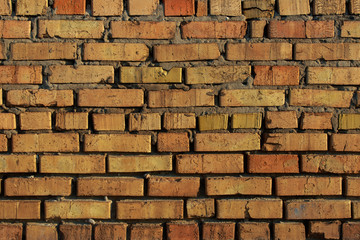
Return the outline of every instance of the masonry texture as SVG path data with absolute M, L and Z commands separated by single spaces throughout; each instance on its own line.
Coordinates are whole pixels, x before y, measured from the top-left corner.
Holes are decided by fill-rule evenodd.
M 0 240 L 249 240 L 360 239 L 360 0 L 72 0 L 0 0 Z

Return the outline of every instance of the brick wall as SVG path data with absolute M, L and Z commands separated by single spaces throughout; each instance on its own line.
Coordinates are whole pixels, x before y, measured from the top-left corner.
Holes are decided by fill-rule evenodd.
M 350 0 L 181 0 L 0 0 L 0 150 L 0 240 L 145 240 L 149 239 L 178 240 L 273 239 L 284 240 L 319 239 L 360 240 L 360 73 L 360 0 Z

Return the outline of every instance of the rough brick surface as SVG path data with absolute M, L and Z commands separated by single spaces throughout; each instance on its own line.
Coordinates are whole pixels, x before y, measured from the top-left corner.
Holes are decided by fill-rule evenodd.
M 0 3 L 0 15 L 11 15 L 12 11 L 12 5 L 11 0 L 1 0 Z
M 78 105 L 86 107 L 86 106 L 91 107 L 140 107 L 144 102 L 143 91 L 140 89 L 85 89 L 79 91 L 78 98 Z
M 64 223 L 66 224 L 61 224 L 59 227 L 59 231 L 60 235 L 64 240 L 77 239 L 91 240 L 92 232 L 92 226 L 89 224 L 80 224 Z
M 243 81 L 250 76 L 251 72 L 251 68 L 248 66 L 220 66 L 216 67 L 204 67 L 186 68 L 186 84 L 200 84 L 209 83 L 218 84 L 223 83 Z M 219 75 L 223 76 L 220 78 L 217 76 Z
M 1 21 L 0 22 L 0 30 L 1 28 L 0 34 L 0 38 L 9 39 L 13 39 L 17 38 L 22 39 L 30 38 L 31 26 L 31 22 L 27 21 L 23 21 L 3 20 Z
M 235 21 L 233 22 L 229 21 L 224 22 L 190 22 L 185 24 L 181 26 L 182 32 L 182 38 L 187 38 L 206 39 L 210 38 L 217 39 L 223 39 L 228 38 L 239 39 L 244 38 L 247 28 L 247 23 L 244 21 Z
M 81 15 L 85 14 L 86 2 L 85 0 L 54 0 L 54 9 L 56 10 L 56 14 L 67 15 L 73 15 L 71 14 Z
M 42 84 L 43 77 L 42 76 L 42 67 L 40 66 L 0 66 L 0 82 L 3 84 Z
M 280 154 L 278 155 L 252 155 L 248 156 L 247 161 L 248 171 L 251 173 L 299 173 L 299 160 L 297 155 L 292 155 Z
M 50 130 L 52 127 L 51 112 L 26 112 L 20 114 L 20 128 L 23 130 L 39 130 L 43 129 Z
M 13 224 L 2 223 L 1 225 L 0 223 L 0 239 L 4 240 L 9 239 L 22 239 L 23 227 L 21 223 Z
M 123 38 L 128 39 L 126 38 L 135 39 L 171 39 L 175 37 L 176 23 L 174 22 L 151 22 L 147 21 L 135 22 L 113 21 L 111 24 L 112 38 Z
M 153 224 L 149 223 L 151 224 L 135 224 L 131 226 L 130 231 L 130 235 L 131 239 L 135 239 L 154 240 L 161 240 L 163 235 L 163 227 L 159 224 Z
M 66 42 L 68 43 L 44 42 L 40 43 L 16 43 L 12 44 L 11 52 L 14 60 L 62 60 L 60 59 L 67 60 L 72 60 L 77 58 L 76 51 L 78 46 L 74 43 Z
M 269 224 L 260 222 L 258 223 L 248 222 L 244 222 L 238 224 L 239 231 L 238 236 L 240 239 L 260 239 L 269 240 L 270 238 L 270 231 Z
M 312 237 L 322 236 L 326 239 L 339 239 L 340 237 L 340 232 L 341 222 L 339 221 L 326 222 L 320 221 L 312 221 L 311 220 L 310 225 L 309 235 Z
M 290 239 L 295 239 L 304 240 L 306 239 L 305 228 L 304 224 L 296 222 L 283 222 L 281 223 L 275 223 L 274 227 L 274 231 L 275 239 L 281 240 Z
M 55 224 L 32 223 L 28 223 L 26 226 L 26 239 L 32 240 L 51 239 L 56 239 L 58 238 L 57 225 Z
M 44 0 L 37 0 L 33 1 L 29 0 L 20 0 L 16 2 L 16 15 L 45 15 L 48 5 L 48 1 Z
M 222 222 L 214 223 L 210 222 L 206 222 L 203 224 L 202 235 L 202 239 L 205 240 L 211 240 L 230 239 L 234 239 L 235 237 L 235 223 L 233 222 Z
M 263 146 L 265 151 L 328 151 L 327 134 L 315 133 L 270 133 L 265 135 L 265 141 Z
M 254 71 L 256 75 L 254 81 L 254 85 L 299 85 L 299 67 L 293 66 L 255 66 Z
M 150 91 L 148 94 L 148 101 L 149 107 L 153 108 L 179 107 L 202 106 L 214 106 L 214 97 L 211 90 L 203 89 L 192 89 L 188 91 L 178 90 L 172 90 Z
M 140 0 L 129 0 L 128 3 L 128 9 L 129 15 L 152 15 L 156 14 L 154 13 L 158 6 L 159 2 L 159 0 L 144 0 L 146 1 Z
M 253 106 L 251 107 L 258 106 L 282 106 L 285 101 L 285 94 L 284 90 L 280 90 L 258 89 L 254 89 L 248 90 L 241 89 L 237 90 L 222 90 L 220 97 L 220 105 L 223 106 Z
M 185 0 L 181 1 L 173 0 L 164 0 L 164 12 L 165 16 L 183 16 L 194 15 L 195 13 L 195 0 Z
M 97 224 L 94 228 L 94 239 L 96 240 L 100 240 L 104 238 L 109 240 L 114 239 L 121 240 L 125 240 L 127 235 L 127 224 L 121 223 L 99 223 L 101 224 Z
M 148 196 L 175 197 L 196 197 L 198 194 L 200 186 L 200 179 L 193 177 L 163 177 L 155 176 L 148 179 Z
M 195 137 L 195 151 L 209 151 L 213 152 L 220 151 L 234 151 L 255 150 L 260 150 L 260 136 L 255 133 L 198 133 Z
M 254 177 L 242 177 L 238 178 L 238 177 L 213 177 L 209 178 L 206 178 L 206 195 L 238 195 L 236 194 L 244 195 L 271 195 L 272 181 L 270 178 Z
M 308 0 L 279 0 L 278 5 L 280 15 L 286 15 L 284 16 L 291 15 L 296 15 L 309 14 L 310 12 L 310 4 Z
M 123 11 L 123 1 L 121 0 L 93 0 L 91 1 L 92 15 L 95 16 L 114 16 L 121 15 Z
M 145 61 L 149 55 L 149 51 L 148 47 L 144 44 L 138 43 L 84 43 L 84 52 L 83 56 L 84 60 L 112 61 Z
M 213 217 L 215 214 L 215 203 L 214 199 L 200 198 L 196 199 L 188 199 L 186 203 L 187 217 L 192 218 L 206 218 Z
M 172 155 L 139 155 L 127 156 L 129 155 L 116 156 L 110 155 L 108 158 L 108 171 L 111 172 L 127 173 L 138 172 L 151 172 L 168 171 L 172 171 Z
M 270 60 L 292 60 L 292 45 L 288 43 L 228 43 L 226 47 L 226 60 L 263 60 L 265 61 Z
M 185 223 L 179 222 L 174 222 L 172 223 L 168 223 L 167 226 L 167 236 L 169 240 L 180 240 L 182 239 L 195 240 L 199 239 L 199 228 L 197 223 L 193 222 L 183 222 Z
M 234 16 L 239 16 L 242 14 L 241 7 L 241 1 L 233 0 L 210 0 L 210 15 L 215 15 Z

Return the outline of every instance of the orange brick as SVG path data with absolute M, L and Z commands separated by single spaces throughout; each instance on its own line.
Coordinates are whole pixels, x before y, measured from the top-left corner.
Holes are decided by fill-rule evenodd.
M 183 200 L 122 200 L 117 202 L 117 219 L 131 220 L 132 219 L 183 219 Z
M 202 234 L 202 240 L 214 240 L 231 239 L 235 239 L 235 223 L 233 222 L 205 222 L 203 223 Z
M 3 20 L 1 21 L 0 22 L 0 38 L 8 39 L 15 38 L 22 38 L 27 39 L 25 38 L 30 38 L 31 26 L 31 21 L 27 21 L 7 20 Z
M 310 154 L 302 155 L 301 160 L 302 172 L 317 173 L 326 173 L 347 174 L 354 174 L 360 173 L 360 156 L 356 155 L 326 155 Z
M 0 0 L 0 15 L 11 15 L 12 13 L 12 4 L 11 0 Z M 6 239 L 8 239 L 7 237 Z
M 208 15 L 208 1 L 206 0 L 197 0 L 197 4 L 196 15 L 197 17 L 206 16 Z
M 2 152 L 6 152 L 8 149 L 8 140 L 6 136 L 7 135 L 1 134 L 0 135 L 0 151 Z
M 123 11 L 123 1 L 121 0 L 92 0 L 91 3 L 92 15 L 95 16 L 117 16 L 122 15 Z
M 359 14 L 360 12 L 360 7 L 359 3 L 360 4 L 359 0 L 350 0 L 349 5 L 349 10 L 351 14 Z
M 55 127 L 60 130 L 69 130 L 84 129 L 88 129 L 88 113 L 82 112 L 66 112 L 62 113 L 56 113 L 56 125 Z
M 267 24 L 266 20 L 260 20 L 256 21 L 251 21 L 250 24 L 250 28 L 251 32 L 250 33 L 252 38 L 263 38 L 264 36 L 265 28 Z
M 40 173 L 58 173 L 79 174 L 98 174 L 105 173 L 105 156 L 101 155 L 41 155 L 40 158 Z
M 130 173 L 139 172 L 145 172 L 168 171 L 172 171 L 172 155 L 138 155 L 128 156 L 130 155 L 114 156 L 110 155 L 108 158 L 108 172 Z
M 163 127 L 168 130 L 175 129 L 181 129 L 196 128 L 196 120 L 195 113 L 164 113 Z
M 62 107 L 73 106 L 73 90 L 51 90 L 39 89 L 37 90 L 11 90 L 7 92 L 7 104 L 11 106 L 21 106 L 25 107 L 34 106 L 53 107 L 51 106 L 58 107 Z
M 186 203 L 187 217 L 190 218 L 209 218 L 214 216 L 215 214 L 215 203 L 214 199 L 200 198 L 196 198 L 194 199 L 188 199 Z
M 176 89 L 174 90 L 170 90 L 150 91 L 148 93 L 148 105 L 150 108 L 167 107 L 174 107 L 209 106 L 214 106 L 214 96 L 211 94 L 213 90 L 207 89 L 192 89 L 188 91 L 180 90 Z
M 242 10 L 241 2 L 242 1 L 232 0 L 210 0 L 210 15 L 215 15 L 234 16 L 241 16 L 242 13 L 241 8 Z
M 85 13 L 86 5 L 86 1 L 84 0 L 54 0 L 54 4 L 53 6 L 56 12 L 56 14 L 67 15 L 84 15 Z
M 5 48 L 4 44 L 2 42 L 0 45 L 0 59 L 6 59 L 7 58 L 5 52 L 6 51 Z
M 158 137 L 157 148 L 159 152 L 186 152 L 190 150 L 188 133 L 184 132 L 186 133 L 158 133 Z
M 11 113 L 0 113 L 0 118 L 2 121 L 0 123 L 0 130 L 11 129 L 16 129 L 16 123 L 15 114 Z
M 5 186 L 5 196 L 67 196 L 71 195 L 72 178 L 60 177 L 38 177 L 36 178 L 8 178 L 4 180 Z
M 99 131 L 124 131 L 125 129 L 125 114 L 119 114 L 113 113 L 115 114 L 92 114 L 92 119 L 94 130 Z
M 100 240 L 104 239 L 113 240 L 126 240 L 127 232 L 127 224 L 125 223 L 98 223 L 94 228 L 94 240 Z
M 255 77 L 254 80 L 254 85 L 265 85 L 263 86 L 270 85 L 279 85 L 283 86 L 292 85 L 299 85 L 299 67 L 297 66 L 254 66 Z
M 330 150 L 335 151 L 352 151 L 356 152 L 360 151 L 360 135 L 358 134 L 332 134 L 330 140 Z
M 36 155 L 0 155 L 0 173 L 27 173 L 36 172 L 37 169 L 36 164 Z
M 360 60 L 360 46 L 355 43 L 296 43 L 294 48 L 295 54 L 295 60 L 316 60 L 320 59 L 327 60 Z
M 77 196 L 144 196 L 144 181 L 142 178 L 126 177 L 88 177 L 86 178 L 82 177 L 77 179 Z
M 359 219 L 360 217 L 360 201 L 352 201 L 352 218 L 355 219 Z
M 238 234 L 238 238 L 241 239 L 247 240 L 252 239 L 259 239 L 270 240 L 270 232 L 269 223 L 257 222 L 241 222 L 243 223 L 238 223 L 238 230 L 239 228 Z
M 144 61 L 148 58 L 149 54 L 149 49 L 145 44 L 139 43 L 84 43 L 84 49 L 83 60 L 110 61 Z
M 59 227 L 59 233 L 63 240 L 81 239 L 84 240 L 91 240 L 92 230 L 92 225 L 88 224 L 80 224 L 64 223 L 66 224 L 61 224 Z
M 221 199 L 217 200 L 217 219 L 242 219 L 246 218 L 253 219 L 282 219 L 283 205 L 281 199 L 268 198 L 270 199 L 263 198 L 261 199 Z
M 254 155 L 252 154 L 248 156 L 247 164 L 249 173 L 299 173 L 299 159 L 297 155 L 279 154 L 277 155 Z
M 14 60 L 73 60 L 77 58 L 77 53 L 76 55 L 77 47 L 76 43 L 65 42 L 61 43 L 57 42 L 43 42 L 41 43 L 13 43 L 11 47 L 11 53 Z
M 143 90 L 139 89 L 83 89 L 79 90 L 78 99 L 78 105 L 84 107 L 141 107 L 144 102 L 144 94 Z
M 0 203 L 0 219 L 40 219 L 40 205 L 41 201 L 35 200 L 1 200 Z
M 260 138 L 259 134 L 255 133 L 197 133 L 195 136 L 195 151 L 243 151 L 260 150 Z
M 332 129 L 332 123 L 331 119 L 333 114 L 331 113 L 316 113 L 304 112 L 302 115 L 300 126 L 301 129 L 312 129 L 319 130 L 328 129 Z
M 0 66 L 0 83 L 3 84 L 42 84 L 42 67 L 40 66 Z
M 165 16 L 183 16 L 194 15 L 195 13 L 195 0 L 185 0 L 181 1 L 173 0 L 164 0 L 164 12 Z
M 347 177 L 345 182 L 346 182 L 345 192 L 346 196 L 360 196 L 360 187 L 359 189 L 360 183 L 360 178 L 354 177 Z
M 360 235 L 360 223 L 358 222 L 344 222 L 342 226 L 342 239 L 345 240 L 350 240 L 359 239 Z
M 20 0 L 16 2 L 16 15 L 42 15 L 46 14 L 47 9 L 48 5 L 48 1 L 46 0 Z
M 336 35 L 335 34 L 334 20 L 328 20 L 326 21 L 307 21 L 305 22 L 306 30 L 306 38 L 332 38 Z
M 228 43 L 226 46 L 226 59 L 229 60 L 265 60 L 263 61 L 270 60 L 292 60 L 292 44 L 288 43 Z
M 54 239 L 58 239 L 57 226 L 58 225 L 53 224 L 33 223 L 27 223 L 26 226 L 26 239 L 29 240 L 33 240 Z
M 111 21 L 111 38 L 138 39 L 172 39 L 175 37 L 176 27 L 176 22 L 159 22 L 141 21 L 137 22 L 123 21 Z M 142 4 L 138 4 L 141 6 Z
M 327 151 L 328 149 L 328 142 L 327 144 L 328 139 L 326 133 L 266 133 L 263 147 L 264 151 Z
M 310 199 L 305 199 L 303 200 L 291 200 L 285 201 L 285 208 L 286 218 L 294 220 L 295 219 L 336 219 L 351 218 L 351 200 L 340 200 L 318 199 L 314 200 Z
M 220 105 L 225 107 L 238 106 L 281 106 L 285 104 L 285 90 L 259 89 L 235 89 L 233 90 L 222 90 L 220 94 Z
M 16 240 L 18 239 L 22 239 L 23 235 L 22 236 L 23 230 L 23 224 L 21 223 L 10 224 L 8 223 L 1 223 L 0 226 L 0 239 L 3 240 L 12 239 Z M 25 239 L 29 239 L 31 240 L 33 239 L 27 238 Z
M 339 14 L 343 14 L 345 13 L 346 5 L 346 1 L 344 0 L 314 0 L 313 5 L 313 14 L 316 15 L 326 15 Z
M 200 178 L 192 177 L 171 177 L 151 176 L 148 180 L 148 196 L 179 197 L 195 197 L 198 195 L 200 187 Z
M 84 142 L 84 151 L 87 152 L 140 152 L 147 153 L 151 152 L 151 135 L 144 135 L 122 134 L 86 134 Z
M 242 154 L 184 154 L 182 155 L 176 155 L 176 165 L 177 173 L 186 174 L 198 174 L 221 173 L 244 173 L 244 162 L 243 158 L 244 158 Z
M 283 111 L 275 112 L 267 111 L 265 117 L 265 127 L 269 129 L 280 128 L 280 129 L 293 128 L 298 128 L 298 120 L 297 115 L 295 111 Z
M 274 231 L 275 239 L 282 240 L 292 239 L 305 240 L 306 238 L 306 234 L 305 227 L 303 223 L 291 222 L 282 222 L 280 223 L 275 223 L 274 226 Z
M 141 239 L 142 240 L 162 240 L 163 238 L 163 227 L 159 224 L 153 224 L 149 223 L 151 224 L 133 224 L 130 229 L 130 239 L 133 240 Z
M 277 21 L 271 20 L 268 26 L 268 37 L 271 38 L 305 38 L 305 22 L 303 21 Z
M 129 131 L 133 131 L 150 130 L 161 130 L 161 115 L 158 113 L 145 113 L 141 114 L 137 113 L 133 113 L 129 115 Z
M 182 38 L 187 39 L 195 38 L 196 39 L 228 39 L 226 38 L 239 39 L 244 38 L 247 30 L 247 21 L 226 21 L 222 22 L 210 21 L 208 22 L 189 22 L 181 25 Z
M 172 222 L 166 224 L 167 230 L 167 239 L 170 240 L 181 240 L 185 239 L 190 240 L 198 240 L 199 238 L 199 227 L 197 223 L 195 222 Z
M 310 224 L 309 234 L 307 234 L 311 237 L 317 237 L 322 236 L 322 238 L 327 239 L 340 239 L 340 234 L 341 222 L 339 221 L 323 222 L 315 221 L 311 221 Z
M 13 147 L 12 151 L 15 152 L 80 152 L 79 141 L 79 135 L 76 133 L 40 133 L 38 134 L 16 134 L 12 136 L 12 143 Z
M 129 15 L 154 15 L 157 8 L 159 4 L 159 0 L 128 0 L 128 9 Z
M 310 7 L 309 0 L 279 0 L 278 4 L 279 14 L 287 16 L 288 15 L 297 15 L 310 14 Z
M 211 60 L 215 60 L 220 57 L 220 53 L 219 48 L 217 43 L 195 43 L 193 44 L 173 44 L 169 45 L 169 44 L 158 45 L 154 46 L 153 50 L 154 56 L 154 60 L 158 62 L 165 62 L 184 61 L 188 61 Z

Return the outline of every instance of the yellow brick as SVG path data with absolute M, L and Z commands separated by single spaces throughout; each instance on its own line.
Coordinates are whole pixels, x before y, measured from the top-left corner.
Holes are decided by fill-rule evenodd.
M 46 0 L 20 0 L 16 2 L 16 15 L 41 15 L 45 14 L 48 6 L 48 1 Z
M 171 70 L 167 71 L 160 67 L 120 67 L 120 76 L 121 74 L 120 82 L 125 83 L 182 83 L 182 68 L 172 68 Z
M 295 56 L 295 60 L 316 60 L 320 59 L 327 60 L 360 60 L 360 46 L 356 43 L 296 43 L 294 49 Z
M 129 131 L 133 131 L 150 130 L 161 130 L 161 115 L 158 113 L 154 113 L 142 114 L 136 113 L 134 114 L 130 114 L 129 119 Z
M 212 83 L 215 84 L 226 83 L 231 82 L 242 81 L 249 77 L 251 73 L 251 66 L 215 66 L 217 67 L 209 66 L 202 67 L 198 67 L 186 68 L 186 84 L 208 84 Z
M 1 201 L 0 202 L 0 219 L 40 219 L 40 207 L 41 201 L 33 200 L 3 200 Z
M 44 106 L 48 107 L 53 106 L 60 107 L 73 106 L 73 90 L 55 90 L 37 89 L 35 90 L 11 90 L 7 92 L 7 103 L 11 106 L 22 106 L 26 107 L 33 106 Z
M 16 123 L 15 114 L 11 113 L 0 113 L 0 120 L 1 118 L 0 125 L 0 130 L 9 129 L 16 129 Z
M 272 189 L 272 179 L 268 177 L 208 177 L 205 182 L 206 188 L 206 194 L 209 195 L 239 195 L 237 194 L 244 195 L 271 195 Z
M 213 15 L 236 16 L 241 16 L 241 1 L 233 0 L 210 0 L 210 14 Z
M 360 129 L 360 114 L 340 114 L 339 117 L 339 129 L 345 129 L 343 130 L 350 129 Z
M 11 0 L 0 0 L 0 15 L 11 15 L 12 11 L 12 5 Z
M 36 172 L 37 167 L 36 166 L 36 155 L 0 155 L 0 172 L 3 173 L 21 173 Z
M 298 15 L 309 14 L 310 12 L 310 5 L 308 0 L 279 0 L 278 5 L 280 15 Z
M 113 130 L 124 131 L 125 129 L 125 114 L 93 114 L 92 117 L 94 129 L 97 131 L 108 131 Z
M 223 106 L 281 106 L 285 104 L 285 90 L 251 89 L 238 89 L 236 90 L 223 90 L 220 95 L 220 105 Z
M 88 113 L 86 112 L 67 112 L 65 113 L 57 113 L 56 116 L 56 128 L 62 130 L 87 129 L 88 127 Z
M 95 16 L 117 16 L 122 15 L 123 9 L 123 1 L 121 0 L 94 0 L 90 3 L 92 3 L 91 8 L 92 6 L 92 15 Z
M 164 116 L 164 122 L 163 124 L 164 128 L 168 130 L 173 129 L 181 129 L 196 128 L 196 120 L 195 113 L 165 113 Z
M 25 39 L 29 39 L 31 34 L 31 21 L 11 20 L 4 20 L 0 21 L 0 38 L 9 39 L 21 38 Z M 29 66 L 25 66 L 23 67 L 28 67 L 29 69 Z
M 228 115 L 226 114 L 216 114 L 212 115 L 206 115 L 198 117 L 199 123 L 199 129 L 200 131 L 213 130 L 220 130 L 227 129 L 228 123 Z
M 264 60 L 262 61 L 269 60 L 292 60 L 293 56 L 292 55 L 292 44 L 284 42 L 273 42 L 271 43 L 228 43 L 226 46 L 226 59 L 229 60 Z
M 238 114 L 234 114 L 232 117 L 231 127 L 234 128 L 254 128 L 258 129 L 261 128 L 262 120 L 262 114 L 260 113 L 246 113 L 240 114 L 242 113 Z
M 110 155 L 108 158 L 108 172 L 119 172 L 123 173 L 127 172 L 131 173 L 132 172 L 145 172 L 166 171 L 172 171 L 172 155 L 147 155 L 125 156 L 126 155 L 120 156 L 116 156 Z
M 23 130 L 39 130 L 44 129 L 49 130 L 52 128 L 51 119 L 51 112 L 26 112 L 20 114 L 20 128 Z
M 188 199 L 186 203 L 187 215 L 190 218 L 200 218 L 213 217 L 215 214 L 215 204 L 214 199 Z
M 340 85 L 360 85 L 360 80 L 358 76 L 360 75 L 360 68 L 356 67 L 309 67 L 308 70 L 308 84 L 317 84 Z
M 42 74 L 42 67 L 40 66 L 0 66 L 0 83 L 3 84 L 42 84 L 43 77 Z
M 11 48 L 11 52 L 14 60 L 56 60 L 60 59 L 69 60 L 73 60 L 77 58 L 77 53 L 76 55 L 77 48 L 77 44 L 68 42 L 36 42 L 38 43 L 30 42 L 25 43 L 13 43 Z
M 255 150 L 260 150 L 260 135 L 256 133 L 198 133 L 195 137 L 195 151 L 234 151 Z
M 148 47 L 144 44 L 140 43 L 84 43 L 84 60 L 91 60 L 114 61 L 145 61 L 149 55 L 149 51 Z

